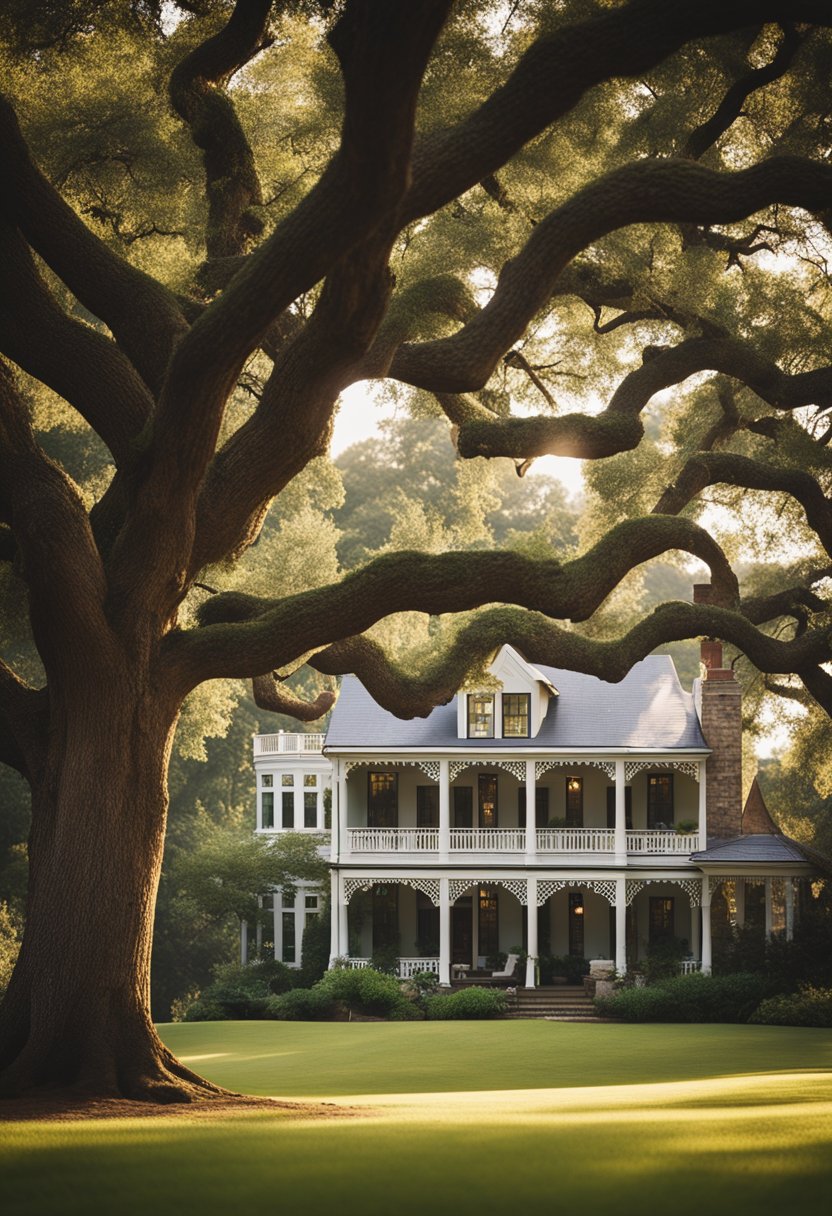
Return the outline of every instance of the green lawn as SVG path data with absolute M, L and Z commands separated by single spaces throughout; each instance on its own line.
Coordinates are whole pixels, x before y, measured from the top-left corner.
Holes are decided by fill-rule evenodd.
M 768 1212 L 825 1210 L 832 1178 L 832 1037 L 829 1031 L 737 1026 L 630 1026 L 502 1022 L 367 1024 L 238 1023 L 165 1026 L 162 1035 L 193 1066 L 220 1083 L 254 1093 L 331 1099 L 360 1108 L 357 1118 L 311 1119 L 254 1113 L 204 1123 L 181 1118 L 6 1126 L 0 1130 L 0 1199 L 4 1216 L 72 1216 L 114 1212 L 158 1216 L 278 1210 L 301 1216 L 442 1216 L 456 1212 L 572 1209 L 599 1216 L 671 1211 L 677 1216 L 765 1216 Z

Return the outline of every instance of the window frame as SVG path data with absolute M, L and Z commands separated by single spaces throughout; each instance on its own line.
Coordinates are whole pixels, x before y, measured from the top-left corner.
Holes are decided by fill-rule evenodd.
M 494 693 L 468 693 L 466 703 L 466 729 L 468 738 L 483 739 L 492 739 L 496 737 L 495 731 L 496 721 L 496 699 Z M 490 731 L 481 731 L 474 728 L 478 719 L 482 720 L 490 718 Z M 490 705 L 490 713 L 486 713 L 484 710 L 476 711 L 474 707 L 476 702 L 481 702 L 483 706 Z
M 531 693 L 509 693 L 503 692 L 501 700 L 501 722 L 503 738 L 530 738 L 531 704 Z M 507 731 L 507 721 L 510 717 L 520 722 L 525 721 L 525 731 Z M 517 712 L 510 712 L 507 702 L 522 702 L 525 706 L 525 713 Z

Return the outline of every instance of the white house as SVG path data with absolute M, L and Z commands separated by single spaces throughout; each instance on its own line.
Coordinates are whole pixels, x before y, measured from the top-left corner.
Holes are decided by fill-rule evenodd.
M 703 675 L 690 695 L 682 689 L 671 658 L 654 655 L 637 664 L 620 684 L 529 663 L 508 644 L 495 656 L 488 688 L 462 691 L 424 719 L 402 721 L 380 707 L 356 678 L 346 676 L 326 734 L 256 735 L 257 832 L 314 831 L 327 833 L 331 870 L 331 956 L 364 966 L 377 952 L 395 950 L 401 975 L 433 969 L 442 983 L 517 945 L 527 951 L 526 986 L 535 985 L 535 960 L 541 953 L 613 959 L 619 972 L 644 955 L 651 941 L 672 935 L 689 943 L 689 968 L 711 969 L 712 901 L 719 890 L 735 923 L 759 903 L 766 930 L 794 931 L 796 882 L 816 873 L 805 852 L 773 827 L 756 788 L 744 822 L 741 789 L 740 689 L 732 670 L 723 667 L 720 643 L 702 643 Z M 274 956 L 299 966 L 303 928 L 309 915 L 319 915 L 319 896 L 302 884 L 291 901 L 276 892 L 265 901 L 274 910 Z

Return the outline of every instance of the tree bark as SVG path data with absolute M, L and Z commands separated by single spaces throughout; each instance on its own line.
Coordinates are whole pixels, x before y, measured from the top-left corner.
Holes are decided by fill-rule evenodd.
M 126 668 L 94 688 L 95 713 L 72 712 L 55 733 L 45 768 L 33 791 L 33 829 L 30 841 L 30 880 L 24 944 L 0 1013 L 0 1093 L 7 1098 L 43 1085 L 67 1087 L 89 1095 L 126 1097 L 160 1102 L 194 1100 L 220 1091 L 179 1064 L 159 1039 L 149 1015 L 149 983 L 152 924 L 162 857 L 167 805 L 167 762 L 176 713 L 137 671 Z

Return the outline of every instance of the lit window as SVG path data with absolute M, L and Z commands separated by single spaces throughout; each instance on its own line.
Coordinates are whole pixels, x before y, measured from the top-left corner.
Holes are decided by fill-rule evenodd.
M 503 693 L 502 701 L 503 737 L 509 738 L 516 737 L 529 738 L 529 716 L 530 698 L 529 694 L 509 694 Z
M 468 738 L 494 738 L 494 695 L 472 694 L 468 696 Z
M 294 784 L 294 778 L 293 774 L 283 774 L 282 776 L 281 783 L 283 787 L 292 787 Z
M 308 788 L 313 788 L 317 787 L 317 774 L 305 774 L 304 777 L 304 786 Z

